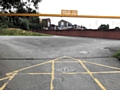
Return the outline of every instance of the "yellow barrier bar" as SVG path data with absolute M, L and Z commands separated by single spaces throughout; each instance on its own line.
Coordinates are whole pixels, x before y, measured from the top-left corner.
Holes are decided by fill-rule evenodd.
M 70 17 L 83 18 L 107 18 L 111 19 L 109 18 L 114 19 L 120 19 L 120 16 L 104 16 L 90 15 L 68 15 L 54 14 L 35 14 L 21 13 L 0 13 L 0 16 L 45 16 L 58 17 Z

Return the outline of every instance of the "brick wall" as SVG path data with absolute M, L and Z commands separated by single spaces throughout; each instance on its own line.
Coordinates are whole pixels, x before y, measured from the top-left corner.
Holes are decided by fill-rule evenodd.
M 55 35 L 66 36 L 72 36 L 83 37 L 87 37 L 100 38 L 113 39 L 120 39 L 120 30 L 118 31 L 100 31 L 94 30 L 96 31 L 83 30 L 85 31 L 79 30 L 42 30 L 38 32 L 43 33 Z

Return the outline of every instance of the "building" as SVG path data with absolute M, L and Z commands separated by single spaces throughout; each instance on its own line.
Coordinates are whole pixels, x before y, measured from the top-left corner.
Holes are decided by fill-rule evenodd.
M 44 30 L 77 30 L 75 29 L 79 30 L 77 29 L 81 30 L 85 30 L 86 28 L 84 26 L 80 26 L 76 24 L 72 25 L 72 23 L 68 22 L 69 21 L 63 20 L 63 19 L 58 22 L 58 26 L 53 24 L 51 24 L 51 19 L 49 18 L 45 18 L 47 19 L 40 19 L 40 21 L 42 24 Z
M 80 25 L 82 26 L 80 26 L 76 24 L 72 26 L 72 29 L 77 30 L 75 29 L 80 30 L 85 30 L 86 28 L 87 27 Z
M 50 28 L 51 23 L 51 19 L 49 18 L 45 19 L 40 19 L 40 23 L 42 23 L 43 27 L 43 29 L 48 30 L 49 26 Z
M 58 23 L 58 26 L 60 30 L 65 29 L 73 28 L 72 27 L 72 23 L 69 22 L 64 20 L 60 20 Z
M 49 30 L 58 30 L 58 26 L 53 24 L 51 24 Z

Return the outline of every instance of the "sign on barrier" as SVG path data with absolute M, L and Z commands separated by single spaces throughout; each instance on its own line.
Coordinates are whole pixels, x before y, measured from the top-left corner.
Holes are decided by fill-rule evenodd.
M 76 10 L 61 10 L 61 15 L 72 15 L 70 16 L 74 15 L 78 15 L 78 11 Z

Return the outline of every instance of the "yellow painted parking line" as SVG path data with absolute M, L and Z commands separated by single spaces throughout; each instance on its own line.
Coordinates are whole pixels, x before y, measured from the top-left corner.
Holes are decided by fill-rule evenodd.
M 90 72 L 93 74 L 119 74 L 120 72 L 120 71 L 103 71 L 99 72 Z
M 54 67 L 55 69 L 54 64 L 54 59 L 52 62 L 52 68 L 51 77 L 50 90 L 54 90 L 54 84 L 53 86 L 54 76 Z
M 119 74 L 120 72 L 120 71 L 102 71 L 98 72 L 90 72 L 93 74 Z M 18 75 L 51 75 L 52 73 L 46 73 L 48 72 L 44 73 L 18 73 Z M 88 74 L 88 72 L 62 72 L 60 73 L 54 73 L 55 74 Z M 10 77 L 7 77 L 0 79 L 0 81 L 2 81 L 9 78 Z
M 56 74 L 72 74 L 70 75 L 75 74 L 87 74 L 91 76 L 92 78 L 96 83 L 102 90 L 106 90 L 106 89 L 98 79 L 93 76 L 93 74 L 111 74 L 109 73 L 113 74 L 116 73 L 120 73 L 120 71 L 104 71 L 96 72 L 92 72 L 86 67 L 84 63 L 87 63 L 95 65 L 104 67 L 114 69 L 120 70 L 120 68 L 116 67 L 114 67 L 110 66 L 97 63 L 87 61 L 73 58 L 68 56 L 62 56 L 64 57 L 60 57 L 46 62 L 44 62 L 37 64 L 33 65 L 23 68 L 7 73 L 6 72 L 7 77 L 3 78 L 0 79 L 0 81 L 2 81 L 7 79 L 9 80 L 5 83 L 4 84 L 1 88 L 0 86 L 0 90 L 4 90 L 4 89 L 8 84 L 16 75 L 20 74 L 23 75 L 21 74 L 25 75 L 23 74 L 30 75 L 51 75 L 50 90 L 54 90 L 54 84 L 53 86 L 54 76 Z M 55 73 L 55 64 L 57 63 L 80 63 L 82 66 L 86 71 L 87 72 L 65 72 Z M 19 72 L 22 71 L 36 67 L 46 64 L 48 63 L 52 63 L 52 71 L 50 72 L 41 72 L 31 73 L 33 72 L 27 73 L 23 73 Z M 71 59 L 73 60 L 68 60 L 64 61 L 64 60 L 63 61 L 59 59 L 62 59 L 67 58 Z
M 83 67 L 88 73 L 93 79 L 93 76 L 91 72 L 89 70 L 83 63 L 80 59 L 79 61 L 80 63 Z
M 19 72 L 22 71 L 36 67 L 42 65 L 46 64 L 51 62 L 52 61 L 49 61 L 41 63 L 34 65 L 30 66 L 17 70 L 14 71 L 9 73 L 6 73 L 6 75 L 9 75 L 15 72 Z
M 51 73 L 19 73 L 22 74 L 33 75 L 51 75 Z
M 119 74 L 120 72 L 120 71 L 103 71 L 99 72 L 90 72 L 93 74 Z M 58 73 L 61 74 L 90 74 L 87 72 L 60 72 L 62 73 Z
M 115 74 L 120 73 L 120 71 L 101 71 L 97 72 L 90 72 L 93 74 Z M 37 73 L 18 73 L 18 75 L 26 75 L 24 74 L 33 75 L 43 75 L 41 74 L 47 75 L 51 75 L 52 73 L 42 72 L 43 73 L 39 72 Z M 62 72 L 60 73 L 54 73 L 55 74 L 88 74 L 88 72 Z M 10 77 L 6 77 L 1 79 L 0 78 L 1 81 L 9 78 Z
M 8 77 L 3 77 L 5 78 L 1 78 L 0 81 L 2 81 L 10 78 Z
M 120 68 L 111 66 L 100 64 L 92 62 L 87 61 L 83 61 L 83 62 L 96 65 L 108 68 L 120 70 Z
M 100 82 L 97 78 L 94 78 L 95 82 L 99 85 L 102 90 L 106 90 L 106 89 Z
M 67 56 L 62 56 L 64 57 L 61 57 L 48 61 L 41 63 L 30 66 L 16 70 L 5 74 L 8 75 L 9 75 L 15 72 L 19 72 L 22 71 L 33 68 L 39 66 L 49 63 L 50 63 L 54 60 L 55 61 L 65 57 Z
M 96 63 L 88 61 L 82 60 L 81 61 L 83 62 L 96 65 L 108 68 L 120 70 L 120 68 L 107 65 Z M 78 59 L 67 56 L 67 58 L 74 59 L 72 60 L 78 61 L 81 59 Z
M 55 61 L 63 58 L 67 56 L 60 57 L 46 62 L 41 63 L 30 66 L 23 68 L 11 72 L 12 72 L 6 73 L 6 75 L 8 77 L 2 78 L 1 80 L 5 80 L 6 78 L 8 78 L 8 81 L 6 83 L 4 83 L 4 85 L 2 87 L 0 87 L 0 90 L 3 90 L 7 85 L 14 78 L 15 75 L 17 75 L 20 71 L 23 71 L 28 69 L 30 69 L 38 66 L 41 66 L 41 65 L 47 64 L 47 63 L 54 62 Z M 33 73 L 31 73 L 31 76 Z M 52 77 L 54 79 L 53 76 Z M 53 90 L 53 89 L 50 89 Z M 30 73 L 29 73 L 30 74 Z M 52 75 L 53 75 L 53 74 Z M 53 88 L 53 87 L 52 87 Z
M 93 74 L 119 74 L 120 72 L 120 71 L 102 71 L 98 72 L 90 72 Z M 40 73 L 18 73 L 18 75 L 51 75 L 52 73 L 49 73 L 45 72 L 47 73 L 43 72 L 44 73 L 38 72 Z M 63 75 L 68 74 L 77 74 L 75 75 L 80 74 L 90 74 L 87 72 L 61 72 L 59 73 L 53 73 L 55 74 L 65 74 Z M 1 79 L 0 78 L 1 81 L 9 78 L 10 77 L 6 77 Z
M 57 61 L 54 63 L 78 63 L 78 61 Z
M 7 85 L 17 74 L 17 73 L 12 74 L 14 75 L 9 76 L 9 80 L 5 83 L 4 84 L 1 88 L 0 86 L 0 90 L 4 90 Z
M 106 89 L 100 82 L 96 77 L 95 79 L 92 73 L 90 71 L 84 64 L 80 59 L 79 61 L 80 63 L 83 67 L 93 79 L 98 85 L 102 90 L 106 90 Z

